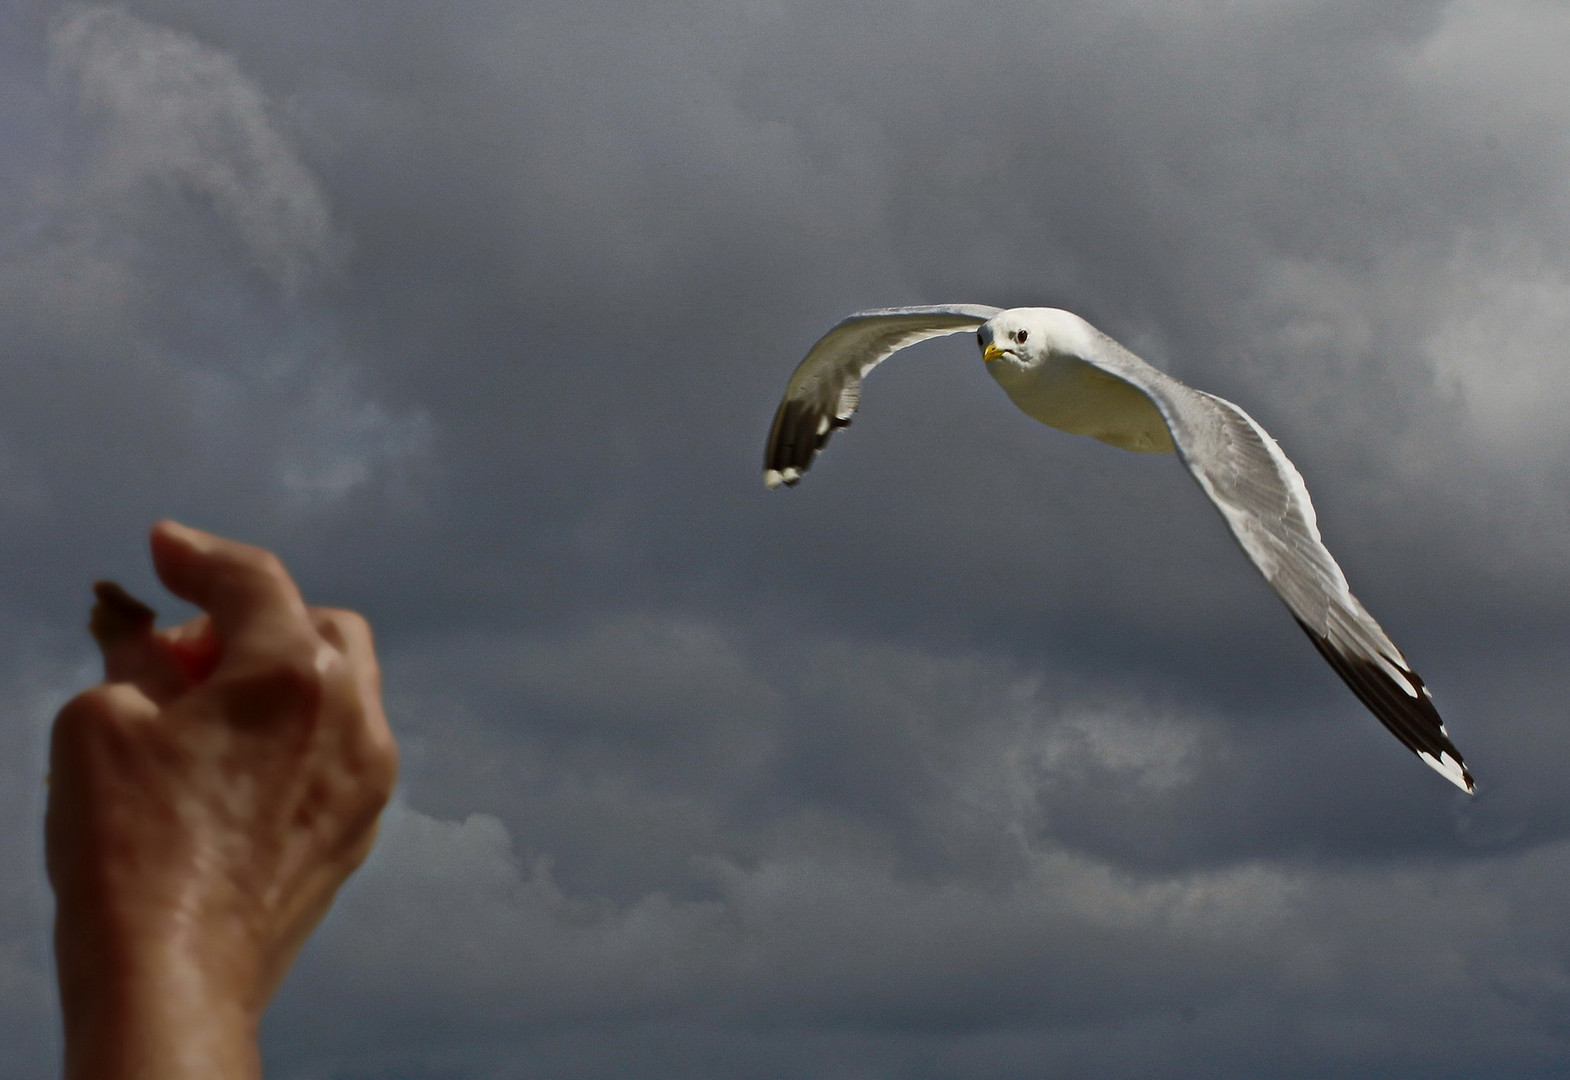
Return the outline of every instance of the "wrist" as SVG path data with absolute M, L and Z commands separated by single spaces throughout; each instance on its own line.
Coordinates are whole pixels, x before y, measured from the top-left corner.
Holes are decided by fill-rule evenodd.
M 144 938 L 116 947 L 98 935 L 76 935 L 68 925 L 56 925 L 56 951 L 64 1026 L 64 1080 L 182 1080 L 199 1077 L 214 1080 L 254 1080 L 261 1075 L 256 1040 L 259 1017 L 248 980 L 241 978 L 222 948 L 201 950 L 168 938 Z

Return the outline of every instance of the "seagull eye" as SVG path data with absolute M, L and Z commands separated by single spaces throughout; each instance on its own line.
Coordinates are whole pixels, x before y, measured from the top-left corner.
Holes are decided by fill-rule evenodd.
M 1021 329 L 1014 336 L 1017 343 L 1023 344 L 1027 339 L 1028 335 L 1028 331 Z

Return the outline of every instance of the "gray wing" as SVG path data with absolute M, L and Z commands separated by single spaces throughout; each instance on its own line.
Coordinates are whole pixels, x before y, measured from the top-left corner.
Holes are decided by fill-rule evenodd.
M 930 338 L 953 334 L 982 325 L 1002 309 L 980 305 L 943 305 L 868 310 L 852 314 L 833 327 L 811 348 L 790 379 L 775 416 L 766 447 L 764 477 L 767 487 L 796 484 L 835 430 L 848 425 L 859 403 L 861 382 L 868 372 L 896 351 Z
M 1083 359 L 1143 391 L 1162 412 L 1182 460 L 1224 518 L 1238 543 L 1283 601 L 1329 664 L 1391 733 L 1437 771 L 1467 792 L 1474 791 L 1473 779 L 1449 736 L 1425 685 L 1384 631 L 1350 591 L 1343 572 L 1321 540 L 1313 505 L 1302 477 L 1271 436 L 1236 404 L 1189 387 L 1142 361 L 1109 337 L 1096 332 L 1094 354 Z

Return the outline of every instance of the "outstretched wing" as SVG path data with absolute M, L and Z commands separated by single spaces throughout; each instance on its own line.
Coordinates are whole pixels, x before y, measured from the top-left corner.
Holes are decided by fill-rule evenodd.
M 869 310 L 852 314 L 833 327 L 811 348 L 790 379 L 775 416 L 766 447 L 764 477 L 766 486 L 795 485 L 835 430 L 848 425 L 858 405 L 862 378 L 882 361 L 900 349 L 934 337 L 962 332 L 985 323 L 1002 309 L 979 305 L 943 305 Z
M 1329 664 L 1393 735 L 1436 770 L 1468 793 L 1474 790 L 1473 779 L 1451 740 L 1424 684 L 1389 637 L 1350 591 L 1343 572 L 1321 540 L 1313 506 L 1301 475 L 1272 438 L 1254 419 L 1233 403 L 1190 387 L 1150 366 L 1098 330 L 1086 361 L 1142 390 L 1162 412 L 1182 460 L 1224 518 L 1236 540 L 1289 609 Z

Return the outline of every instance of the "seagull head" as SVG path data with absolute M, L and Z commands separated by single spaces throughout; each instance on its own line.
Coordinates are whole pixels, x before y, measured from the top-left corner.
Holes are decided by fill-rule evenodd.
M 981 348 L 983 360 L 990 365 L 1003 364 L 1018 368 L 1028 367 L 1030 362 L 1028 356 L 1032 353 L 1031 328 L 1016 317 L 1017 312 L 1012 310 L 1000 314 L 978 328 L 978 344 Z
M 1053 354 L 1081 355 L 1091 332 L 1088 324 L 1072 313 L 1052 308 L 1013 308 L 999 313 L 978 328 L 978 342 L 984 360 L 996 375 L 1000 368 L 1020 371 L 1033 368 Z

